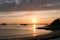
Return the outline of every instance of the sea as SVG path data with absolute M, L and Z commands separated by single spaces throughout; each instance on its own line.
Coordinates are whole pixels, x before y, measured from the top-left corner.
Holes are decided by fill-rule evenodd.
M 5 39 L 12 38 L 18 38 L 29 37 L 41 35 L 47 34 L 53 32 L 50 30 L 38 29 L 36 28 L 41 27 L 45 27 L 47 25 L 38 25 L 32 24 L 34 25 L 25 25 L 27 26 L 21 25 L 0 25 L 0 39 L 7 38 Z

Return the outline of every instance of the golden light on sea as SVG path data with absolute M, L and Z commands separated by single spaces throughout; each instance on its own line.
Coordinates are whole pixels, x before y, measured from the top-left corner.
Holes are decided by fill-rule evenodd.
M 34 33 L 36 32 L 36 28 L 35 24 L 33 25 Z
M 33 24 L 33 36 L 36 36 L 36 26 L 37 25 Z

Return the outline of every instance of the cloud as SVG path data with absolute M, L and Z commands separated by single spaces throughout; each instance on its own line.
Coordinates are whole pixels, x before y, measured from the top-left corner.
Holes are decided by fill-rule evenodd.
M 26 11 L 22 12 L 24 11 L 18 12 L 10 12 L 10 14 L 0 14 L 0 18 L 5 18 L 18 17 L 23 17 L 36 16 L 44 17 L 49 16 L 47 17 L 51 16 L 49 17 L 53 16 L 54 18 L 56 15 L 59 16 L 60 14 L 60 10 L 46 10 L 42 11 Z M 54 15 L 55 15 L 55 16 L 54 16 Z
M 0 12 L 0 14 L 11 14 L 11 12 Z

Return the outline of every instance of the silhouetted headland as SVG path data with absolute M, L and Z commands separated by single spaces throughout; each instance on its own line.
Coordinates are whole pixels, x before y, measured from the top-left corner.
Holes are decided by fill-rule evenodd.
M 36 29 L 41 29 L 52 30 L 60 30 L 60 18 L 59 18 L 55 20 L 51 23 L 52 24 L 45 26 L 47 27 L 41 27 L 43 28 L 40 27 Z

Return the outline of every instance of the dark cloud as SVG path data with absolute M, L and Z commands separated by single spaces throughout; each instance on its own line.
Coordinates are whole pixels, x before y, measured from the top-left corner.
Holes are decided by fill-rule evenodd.
M 23 0 L 22 4 L 21 4 L 17 6 L 14 4 L 12 4 L 8 6 L 4 7 L 0 6 L 0 12 L 4 12 L 5 11 L 9 12 L 14 11 L 32 11 L 45 10 L 51 10 L 56 9 L 54 10 L 59 9 L 60 9 L 60 0 L 29 0 L 28 4 L 26 1 L 27 0 Z M 8 14 L 10 13 L 5 13 Z M 3 6 L 5 6 L 4 4 Z

